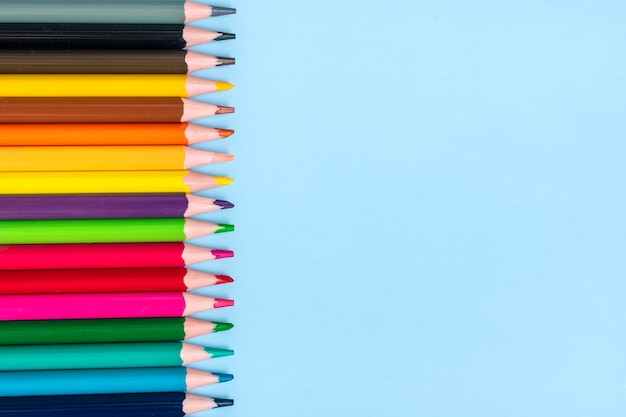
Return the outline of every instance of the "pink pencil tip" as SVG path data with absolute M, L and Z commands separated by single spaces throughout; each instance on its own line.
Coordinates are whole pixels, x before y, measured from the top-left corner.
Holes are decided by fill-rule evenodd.
M 234 252 L 230 250 L 212 249 L 211 252 L 215 258 L 215 259 L 230 258 L 234 257 Z
M 234 306 L 235 303 L 234 300 L 230 300 L 226 299 L 216 298 L 214 302 L 214 308 L 221 308 Z
M 230 283 L 234 282 L 234 279 L 231 277 L 227 275 L 216 275 L 217 282 L 215 283 L 218 284 L 223 284 Z

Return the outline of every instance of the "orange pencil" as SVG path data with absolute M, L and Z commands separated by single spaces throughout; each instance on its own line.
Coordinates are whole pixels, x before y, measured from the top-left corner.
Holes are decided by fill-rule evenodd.
M 226 138 L 233 134 L 233 130 L 208 127 L 189 123 L 66 123 L 32 124 L 7 123 L 0 125 L 0 146 L 29 146 L 54 145 L 189 145 L 211 140 Z

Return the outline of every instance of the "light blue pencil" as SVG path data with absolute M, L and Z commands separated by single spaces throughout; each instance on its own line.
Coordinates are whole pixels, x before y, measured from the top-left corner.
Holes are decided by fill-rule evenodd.
M 181 367 L 163 367 L 161 368 L 133 368 L 111 369 L 36 371 L 21 371 L 0 372 L 0 396 L 74 395 L 79 394 L 108 394 L 162 392 L 179 392 L 191 390 L 207 385 L 229 381 L 234 377 L 230 374 L 212 373 Z

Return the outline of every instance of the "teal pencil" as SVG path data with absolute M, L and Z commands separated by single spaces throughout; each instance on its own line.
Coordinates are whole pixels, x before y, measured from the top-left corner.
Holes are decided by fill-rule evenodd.
M 166 367 L 164 368 L 138 368 L 71 370 L 37 371 L 14 371 L 0 372 L 0 396 L 27 396 L 50 395 L 141 393 L 154 392 L 181 392 L 202 387 L 207 385 L 229 381 L 234 377 L 230 374 L 212 373 L 181 367 Z

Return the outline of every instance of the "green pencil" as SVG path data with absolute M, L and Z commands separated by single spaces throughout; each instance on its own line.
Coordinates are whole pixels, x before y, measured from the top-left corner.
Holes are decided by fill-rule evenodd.
M 28 345 L 14 345 L 0 346 L 0 371 L 56 370 L 67 369 L 141 368 L 148 367 L 162 367 L 185 366 L 204 360 L 219 357 L 233 355 L 233 350 L 211 348 L 180 342 L 143 342 L 141 343 L 116 343 L 82 344 Z
M 179 242 L 215 233 L 229 232 L 235 229 L 232 225 L 211 223 L 187 218 L 130 218 L 126 219 L 106 219 L 20 220 L 0 220 L 0 244 L 103 243 L 162 242 Z
M 180 341 L 230 329 L 234 326 L 229 323 L 211 322 L 188 317 L 174 317 L 172 318 L 111 319 L 63 320 L 5 321 L 0 321 L 0 345 L 25 345 L 48 344 L 90 343 L 141 342 L 164 341 Z

